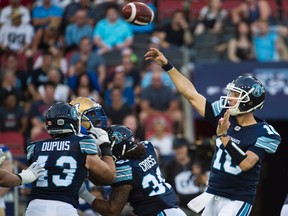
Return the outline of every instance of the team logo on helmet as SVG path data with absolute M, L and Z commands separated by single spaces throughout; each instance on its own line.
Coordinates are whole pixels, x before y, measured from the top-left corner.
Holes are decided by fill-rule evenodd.
M 253 90 L 252 94 L 255 98 L 256 97 L 260 97 L 263 93 L 265 91 L 263 87 L 259 84 L 256 84 L 256 83 L 252 85 L 252 88 L 254 88 L 254 92 Z
M 79 115 L 76 109 L 74 107 L 72 110 L 71 108 L 71 113 L 70 114 L 73 119 L 77 119 Z
M 114 131 L 112 135 L 113 139 L 114 137 L 115 143 L 116 144 L 118 144 L 122 142 L 123 138 L 124 138 L 122 133 L 117 131 Z
M 65 124 L 65 120 L 63 119 L 57 119 L 57 125 L 61 126 Z

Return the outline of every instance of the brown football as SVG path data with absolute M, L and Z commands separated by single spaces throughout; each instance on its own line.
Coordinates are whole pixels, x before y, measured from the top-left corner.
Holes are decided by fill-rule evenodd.
M 153 21 L 154 17 L 154 13 L 152 9 L 147 5 L 145 3 L 139 2 L 131 2 L 122 7 L 122 12 L 123 16 L 126 21 L 133 24 L 143 26 L 143 25 L 147 25 Z

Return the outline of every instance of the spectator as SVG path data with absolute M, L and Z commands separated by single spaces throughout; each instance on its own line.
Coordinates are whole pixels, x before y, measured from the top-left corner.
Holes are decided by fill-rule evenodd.
M 31 19 L 29 10 L 24 5 L 23 7 L 20 3 L 20 0 L 10 0 L 10 4 L 2 9 L 1 11 L 0 20 L 0 25 L 7 24 L 11 24 L 11 20 L 10 17 L 13 12 L 13 11 L 18 10 L 22 17 L 22 24 L 29 24 Z
M 256 59 L 260 62 L 279 61 L 287 61 L 288 59 L 287 47 L 282 39 L 277 32 L 270 30 L 269 29 L 269 25 L 267 21 L 259 20 L 261 21 L 258 21 L 254 24 L 252 29 L 253 33 L 253 41 Z
M 143 129 L 139 123 L 138 120 L 135 115 L 131 114 L 131 115 L 126 116 L 123 121 L 123 125 L 131 129 L 133 132 L 135 136 L 135 142 L 139 141 L 140 143 L 140 140 L 144 140 L 144 133 Z
M 55 93 L 54 96 L 54 100 L 56 101 L 60 101 L 64 102 L 68 101 L 70 94 L 70 90 L 68 86 L 64 84 L 61 83 L 62 80 L 61 71 L 60 71 L 56 68 L 52 68 L 48 71 L 47 75 L 48 81 L 54 82 L 56 85 Z M 45 95 L 45 84 L 38 87 L 38 90 L 42 97 L 46 96 Z
M 220 0 L 208 0 L 208 4 L 201 9 L 200 14 L 198 19 L 198 23 L 195 28 L 195 32 L 193 32 L 197 35 L 199 35 L 203 33 L 207 30 L 208 30 L 213 33 L 221 33 L 223 24 L 223 22 L 227 14 L 227 11 L 221 8 L 222 6 L 222 1 Z
M 61 72 L 61 76 L 66 76 L 68 72 L 68 63 L 67 59 L 63 56 L 63 49 L 52 44 L 50 45 L 52 46 L 47 47 L 52 57 L 52 66 L 56 68 Z M 35 70 L 39 68 L 40 68 L 43 63 L 43 55 L 41 55 L 37 57 L 34 63 L 33 68 Z M 44 49 L 44 53 L 45 51 L 47 49 Z
M 52 0 L 43 0 L 43 4 L 34 8 L 32 12 L 32 21 L 37 30 L 36 34 L 40 39 L 44 32 L 41 29 L 45 28 L 50 25 L 54 26 L 57 28 L 58 28 L 61 22 L 63 13 L 63 9 L 52 4 L 51 1 Z
M 105 103 L 107 107 L 110 107 L 112 102 L 111 101 L 111 88 L 112 90 L 115 86 L 116 87 L 121 90 L 122 94 L 122 101 L 127 104 L 131 107 L 133 107 L 135 102 L 134 97 L 134 91 L 132 87 L 128 87 L 125 85 L 126 81 L 125 73 L 122 71 L 118 71 L 120 72 L 115 73 L 113 77 L 113 79 L 111 83 L 109 83 L 108 88 L 105 93 Z
M 237 26 L 235 37 L 230 39 L 228 43 L 228 59 L 233 62 L 237 62 L 244 61 L 252 60 L 255 58 L 253 49 L 252 38 L 249 25 L 247 23 L 243 22 L 239 22 Z
M 173 149 L 175 152 L 175 158 L 165 167 L 164 171 L 166 178 L 167 182 L 174 188 L 178 196 L 179 203 L 179 207 L 184 211 L 190 216 L 194 215 L 191 210 L 188 210 L 187 205 L 190 200 L 194 198 L 198 195 L 203 192 L 206 182 L 208 179 L 207 175 L 202 172 L 200 175 L 195 175 L 192 171 L 192 166 L 195 172 L 196 165 L 197 164 L 193 165 L 194 159 L 190 155 L 189 148 L 190 144 L 184 137 L 178 136 L 173 140 Z M 199 186 L 197 180 L 201 180 L 201 184 Z M 203 177 L 206 176 L 206 179 Z
M 164 114 L 171 117 L 175 123 L 177 122 L 181 128 L 182 117 L 182 113 L 179 107 L 176 95 L 171 89 L 163 84 L 161 75 L 161 71 L 154 71 L 152 77 L 152 81 L 151 85 L 143 89 L 141 93 L 141 101 L 140 105 L 141 107 L 140 120 L 143 124 L 149 116 L 154 115 L 162 115 Z
M 1 77 L 0 96 L 0 105 L 4 105 L 4 98 L 6 98 L 6 95 L 12 92 L 15 92 L 19 100 L 22 101 L 24 100 L 24 94 L 21 89 L 20 90 L 17 86 L 17 80 L 15 75 L 14 72 L 7 70 L 6 70 L 1 73 Z
M 237 24 L 242 20 L 246 21 L 247 23 L 251 24 L 258 20 L 267 21 L 269 21 L 270 15 L 271 17 L 271 12 L 270 7 L 268 1 L 264 0 L 246 0 L 238 6 L 233 9 L 232 8 L 231 15 L 233 24 Z
M 95 101 L 99 101 L 99 92 L 96 90 L 94 88 L 89 76 L 87 73 L 84 73 L 80 74 L 77 80 L 76 88 L 74 92 L 74 94 L 78 97 L 90 97 L 94 99 Z
M 23 134 L 26 132 L 28 124 L 28 120 L 26 115 L 22 107 L 19 106 L 19 103 L 16 92 L 9 92 L 4 99 L 4 106 L 0 106 L 0 132 L 4 132 L 11 131 L 17 132 Z
M 100 92 L 101 88 L 99 83 L 97 74 L 94 72 L 92 72 L 86 71 L 86 63 L 80 60 L 75 64 L 74 68 L 75 74 L 69 77 L 68 80 L 68 84 L 70 88 L 74 91 L 76 90 L 78 81 L 81 75 L 83 74 L 87 74 L 89 77 L 90 83 L 91 81 L 92 89 L 98 90 L 96 91 Z
M 64 44 L 63 40 L 60 36 L 59 34 L 58 27 L 54 24 L 56 23 L 52 23 L 43 29 L 39 30 L 38 30 L 33 41 L 32 46 L 32 52 L 31 56 L 38 52 L 38 51 L 42 52 L 46 50 L 48 50 L 51 52 L 59 53 L 58 48 L 59 49 L 63 48 Z M 54 50 L 56 50 L 57 48 L 57 51 Z
M 152 124 L 153 124 L 153 133 L 149 139 L 148 137 L 148 141 L 150 141 L 157 150 L 158 150 L 161 164 L 163 166 L 167 165 L 167 164 L 173 157 L 174 153 L 172 147 L 174 136 L 172 133 L 167 131 L 168 123 L 165 119 L 164 117 L 160 116 L 156 117 L 155 117 Z
M 72 2 L 74 2 L 74 0 L 59 0 L 61 1 L 57 0 L 51 0 L 51 3 L 54 5 L 64 9 L 64 8 Z M 45 0 L 34 0 L 34 5 L 39 6 L 43 5 L 43 1 Z
M 95 6 L 93 11 L 94 19 L 94 20 L 96 24 L 101 20 L 105 18 L 106 14 L 106 10 L 107 8 L 112 6 L 117 7 L 120 9 L 120 4 L 117 3 L 120 1 L 116 0 L 99 0 L 101 1 L 95 0 L 94 3 Z M 124 1 L 123 6 L 125 3 Z
M 111 106 L 109 107 L 105 110 L 108 117 L 111 122 L 111 124 L 123 124 L 123 122 L 124 118 L 130 114 L 132 114 L 132 110 L 130 106 L 124 102 L 123 103 L 122 96 L 122 92 L 120 88 L 116 87 L 115 87 L 111 89 Z
M 174 93 L 176 90 L 176 89 L 173 83 L 168 74 L 164 72 L 162 68 L 157 64 L 153 62 L 150 62 L 149 65 L 147 65 L 145 70 L 143 76 L 141 83 L 141 88 L 143 89 L 149 87 L 152 83 L 152 79 L 154 71 L 155 72 L 160 72 L 161 74 L 161 78 L 163 85 L 169 87 Z
M 16 81 L 15 86 L 16 88 L 22 91 L 23 95 L 26 95 L 27 89 L 27 82 L 26 84 L 27 78 L 27 72 L 20 67 L 24 65 L 19 65 L 20 63 L 17 55 L 13 53 L 8 53 L 5 57 L 5 61 L 3 65 L 2 66 L 2 70 L 5 71 L 9 71 L 13 73 L 16 77 Z
M 77 20 L 76 16 L 75 16 L 77 11 L 82 9 L 86 10 L 88 15 L 87 22 L 92 26 L 94 26 L 95 23 L 94 18 L 94 10 L 92 4 L 91 6 L 91 1 L 87 0 L 78 0 L 80 1 L 75 1 L 68 5 L 65 9 L 63 17 L 63 27 L 65 30 L 65 27 L 71 23 L 75 23 Z
M 66 28 L 65 35 L 65 43 L 66 47 L 68 50 L 72 50 L 79 46 L 79 45 L 81 38 L 85 37 L 89 38 L 92 43 L 92 39 L 93 31 L 92 26 L 88 23 L 87 14 L 87 10 L 81 9 L 80 9 L 76 12 L 75 17 L 76 19 L 74 23 L 70 23 Z
M 38 50 L 38 49 L 42 51 L 44 50 L 48 50 L 53 46 L 63 47 L 63 41 L 62 43 L 59 39 L 59 31 L 58 31 L 62 18 L 63 13 L 63 9 L 52 4 L 51 1 L 53 0 L 43 0 L 43 4 L 39 6 L 35 6 L 35 7 L 32 12 L 32 21 L 35 28 L 36 29 L 35 38 L 34 38 L 31 52 L 27 53 L 27 57 L 32 57 Z
M 79 46 L 79 51 L 75 52 L 72 56 L 70 61 L 69 76 L 71 76 L 75 74 L 75 64 L 80 60 L 86 63 L 86 71 L 89 72 L 93 72 L 97 74 L 98 79 L 101 86 L 103 86 L 106 75 L 106 69 L 104 59 L 99 55 L 96 52 L 92 51 L 92 45 L 89 38 L 85 37 L 81 39 Z
M 43 58 L 43 62 L 40 68 L 37 69 L 32 71 L 27 80 L 28 87 L 28 91 L 34 100 L 38 99 L 38 101 L 41 97 L 39 94 L 38 90 L 37 90 L 39 86 L 44 84 L 46 83 L 48 79 L 47 74 L 50 69 L 51 69 L 53 64 L 52 59 L 52 54 L 49 52 L 47 51 L 42 53 Z
M 132 49 L 128 48 L 124 49 L 123 48 L 121 55 L 122 59 L 122 63 L 115 68 L 115 71 L 122 71 L 125 73 L 126 81 L 126 86 L 136 88 L 138 85 L 140 81 L 140 74 L 136 66 L 138 62 L 137 56 L 134 54 Z
M 133 42 L 133 33 L 128 23 L 122 19 L 119 15 L 118 7 L 111 6 L 106 9 L 106 17 L 97 23 L 95 27 L 93 36 L 95 45 L 98 47 L 98 53 L 103 54 L 109 52 L 113 50 L 121 50 L 131 46 Z
M 39 99 L 41 100 L 36 100 L 32 102 L 30 111 L 29 116 L 31 127 L 31 140 L 35 140 L 35 137 L 44 132 L 46 132 L 45 120 L 45 116 L 47 111 L 55 102 L 54 98 L 56 85 L 54 82 L 48 81 L 45 84 L 45 95 L 44 95 Z
M 172 17 L 171 22 L 169 22 L 159 29 L 158 33 L 154 33 L 155 36 L 156 34 L 161 41 L 161 47 L 163 48 L 176 47 L 188 46 L 192 44 L 193 40 L 192 34 L 190 30 L 189 24 L 185 18 L 185 16 L 184 12 L 180 10 L 176 10 L 172 15 Z
M 7 51 L 12 50 L 10 51 L 16 52 L 20 54 L 24 54 L 25 51 L 30 47 L 32 40 L 34 36 L 34 32 L 33 27 L 29 24 L 23 24 L 22 21 L 22 16 L 21 12 L 17 9 L 12 11 L 10 15 L 11 23 L 12 24 L 6 24 L 5 22 L 0 31 L 0 45 L 2 50 Z

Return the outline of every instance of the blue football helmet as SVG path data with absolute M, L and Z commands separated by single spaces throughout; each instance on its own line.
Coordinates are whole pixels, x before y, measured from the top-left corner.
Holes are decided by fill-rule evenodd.
M 80 116 L 78 112 L 75 107 L 67 103 L 63 102 L 58 102 L 50 107 L 46 114 L 45 123 L 46 121 L 46 127 L 49 134 L 52 135 L 65 134 L 70 133 L 77 134 L 79 133 L 80 125 Z
M 76 107 L 81 116 L 81 122 L 82 126 L 86 128 L 88 131 L 91 127 L 91 123 L 94 127 L 99 127 L 103 129 L 107 129 L 108 119 L 101 105 L 94 100 L 94 99 L 86 97 L 78 97 L 69 103 Z
M 265 98 L 265 93 L 266 93 L 265 89 L 263 85 L 259 80 L 254 77 L 250 75 L 243 75 L 234 80 L 226 86 L 227 94 L 227 96 L 221 96 L 220 99 L 223 103 L 221 105 L 222 108 L 228 108 L 230 111 L 230 115 L 235 116 L 241 114 L 252 112 L 257 109 L 262 109 Z M 237 101 L 234 106 L 230 106 L 229 101 L 229 99 L 237 100 Z M 231 97 L 231 92 L 234 92 L 239 93 L 239 97 Z
M 121 125 L 111 125 L 108 129 L 107 127 L 107 132 L 111 143 L 111 147 L 113 156 L 117 159 L 121 159 L 125 157 L 125 154 L 129 152 L 137 147 L 137 143 L 135 143 L 135 139 L 132 130 L 125 126 Z

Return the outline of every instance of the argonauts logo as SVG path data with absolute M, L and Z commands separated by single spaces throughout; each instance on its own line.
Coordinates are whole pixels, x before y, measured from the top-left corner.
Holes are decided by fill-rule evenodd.
M 256 97 L 260 97 L 265 91 L 264 87 L 259 84 L 253 84 L 252 88 L 254 88 L 254 92 L 253 90 L 252 94 L 255 98 Z
M 123 133 L 121 133 L 117 131 L 115 131 L 114 133 L 113 131 L 112 138 L 113 136 L 115 140 L 115 144 L 120 144 L 118 143 L 122 142 L 123 138 L 124 138 L 122 134 Z

